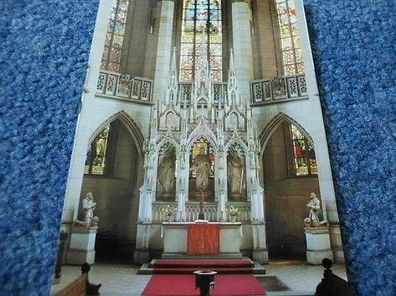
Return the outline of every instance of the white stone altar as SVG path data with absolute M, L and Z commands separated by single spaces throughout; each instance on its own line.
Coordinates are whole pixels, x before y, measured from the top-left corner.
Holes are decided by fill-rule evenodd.
M 183 223 L 173 222 L 164 222 L 161 231 L 161 236 L 164 242 L 164 250 L 161 258 L 169 258 L 186 257 L 188 249 L 188 226 L 195 223 L 193 222 L 187 222 Z M 214 224 L 220 226 L 219 242 L 220 246 L 220 253 L 219 258 L 223 257 L 242 258 L 242 255 L 240 251 L 241 239 L 243 237 L 242 226 L 239 222 L 232 222 L 212 223 L 210 222 L 206 224 Z

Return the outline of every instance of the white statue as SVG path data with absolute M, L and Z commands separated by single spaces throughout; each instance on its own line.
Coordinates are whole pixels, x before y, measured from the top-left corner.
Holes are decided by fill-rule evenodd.
M 160 186 L 161 184 L 162 192 L 162 196 L 164 196 L 168 197 L 172 195 L 174 187 L 175 181 L 175 163 L 174 154 L 172 153 L 167 153 L 165 157 L 162 160 L 159 167 L 158 179 Z
M 232 197 L 241 197 L 244 187 L 244 168 L 242 159 L 236 154 L 234 154 L 229 156 L 228 161 L 228 179 L 230 186 L 230 192 Z
M 82 206 L 84 211 L 84 222 L 85 222 L 87 226 L 91 226 L 92 222 L 94 221 L 96 217 L 94 217 L 93 212 L 95 210 L 96 206 L 96 202 L 94 202 L 93 195 L 93 193 L 92 192 L 88 192 L 82 202 Z
M 201 148 L 199 154 L 195 156 L 193 164 L 191 168 L 192 170 L 196 170 L 195 190 L 198 191 L 208 191 L 209 183 L 209 177 L 211 170 L 211 164 L 209 159 L 207 155 L 205 155 L 205 149 Z
M 327 221 L 320 221 L 319 215 L 321 210 L 320 201 L 314 192 L 310 192 L 310 199 L 306 206 L 309 208 L 309 213 L 308 218 L 304 219 L 305 224 L 308 226 L 313 225 L 314 227 L 318 227 L 322 225 L 327 224 Z

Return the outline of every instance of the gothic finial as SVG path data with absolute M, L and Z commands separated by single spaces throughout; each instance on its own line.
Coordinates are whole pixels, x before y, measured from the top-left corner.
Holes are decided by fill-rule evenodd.
M 231 47 L 230 52 L 230 59 L 229 70 L 231 74 L 232 72 L 234 76 L 235 74 L 234 59 L 233 49 Z
M 177 72 L 176 63 L 176 47 L 174 47 L 173 50 L 171 64 L 171 72 L 175 72 L 175 73 Z

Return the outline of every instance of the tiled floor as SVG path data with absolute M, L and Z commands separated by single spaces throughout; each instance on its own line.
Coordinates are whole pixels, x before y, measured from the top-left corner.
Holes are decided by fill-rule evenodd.
M 131 265 L 109 264 L 94 264 L 89 275 L 90 281 L 95 284 L 102 284 L 100 290 L 101 296 L 139 296 L 150 279 L 150 275 L 137 275 L 138 266 Z M 266 276 L 277 276 L 285 285 L 289 287 L 289 291 L 277 292 L 268 292 L 268 296 L 289 295 L 313 295 L 317 284 L 321 281 L 324 269 L 320 266 L 312 266 L 300 261 L 289 261 L 283 260 L 281 261 L 274 261 L 269 264 L 264 266 L 267 272 Z M 80 268 L 77 266 L 64 266 L 61 283 L 54 285 L 50 295 L 61 289 L 80 275 Z M 346 280 L 346 274 L 344 265 L 335 264 L 332 268 L 333 272 Z

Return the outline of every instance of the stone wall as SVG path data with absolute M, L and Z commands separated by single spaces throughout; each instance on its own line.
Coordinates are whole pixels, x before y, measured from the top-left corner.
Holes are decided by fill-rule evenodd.
M 114 142 L 109 141 L 108 147 L 114 147 L 115 151 L 108 159 L 113 161 L 106 164 L 113 169 L 108 176 L 84 175 L 81 192 L 79 213 L 82 220 L 82 215 L 81 201 L 88 192 L 93 192 L 97 206 L 94 214 L 99 217 L 99 226 L 96 243 L 96 250 L 99 256 L 107 256 L 107 258 L 114 258 L 121 255 L 125 258 L 132 259 L 134 246 L 136 235 L 136 225 L 138 209 L 138 199 L 139 186 L 136 182 L 139 174 L 142 175 L 144 171 L 139 171 L 138 166 L 138 157 L 135 145 L 131 136 L 125 126 L 120 121 L 119 123 Z
M 289 135 L 285 136 L 285 128 L 290 124 L 286 122 L 278 127 L 269 140 L 264 153 L 263 165 L 264 169 L 264 180 L 267 242 L 270 260 L 277 257 L 288 258 L 301 258 L 305 257 L 306 247 L 306 241 L 303 226 L 303 221 L 308 215 L 306 204 L 308 201 L 310 192 L 320 193 L 318 178 L 315 176 L 291 177 L 288 173 L 288 159 L 293 155 L 288 155 L 286 147 L 286 139 L 290 140 Z

